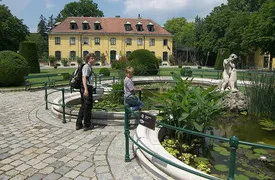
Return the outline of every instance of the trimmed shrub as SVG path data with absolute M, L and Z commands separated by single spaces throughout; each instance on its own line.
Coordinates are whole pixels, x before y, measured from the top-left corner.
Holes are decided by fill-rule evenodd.
M 113 70 L 114 69 L 124 70 L 127 66 L 128 62 L 128 58 L 125 56 L 121 56 L 118 61 L 114 61 L 111 66 L 112 66 Z
M 223 60 L 229 57 L 230 53 L 230 50 L 227 48 L 220 48 L 218 51 L 217 57 L 216 60 L 214 67 L 215 70 L 223 70 Z
M 99 70 L 99 74 L 103 74 L 103 76 L 110 76 L 110 70 L 107 68 L 102 68 Z
M 181 76 L 187 77 L 191 77 L 192 75 L 192 71 L 190 67 L 185 67 L 181 69 L 180 72 Z
M 143 49 L 133 51 L 128 57 L 129 63 L 129 65 L 133 67 L 135 71 L 135 75 L 157 75 L 159 67 L 158 59 L 156 58 L 154 54 L 153 55 L 150 51 Z
M 24 82 L 24 76 L 28 75 L 29 70 L 29 66 L 27 61 L 26 61 L 24 57 L 12 51 L 0 51 L 0 87 L 17 86 L 22 85 Z
M 37 51 L 37 47 L 35 42 L 25 41 L 23 42 L 21 42 L 19 48 L 19 54 L 23 56 L 27 61 L 30 67 L 30 73 L 40 73 L 40 69 L 38 57 Z

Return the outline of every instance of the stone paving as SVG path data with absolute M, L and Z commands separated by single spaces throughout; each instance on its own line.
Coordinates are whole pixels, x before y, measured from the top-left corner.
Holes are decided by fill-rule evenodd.
M 27 179 L 36 180 L 40 179 L 47 180 L 53 180 L 57 179 L 61 180 L 72 179 L 80 180 L 91 179 L 105 180 L 110 179 L 153 179 L 139 164 L 137 159 L 134 158 L 133 151 L 130 155 L 132 159 L 131 162 L 124 163 L 124 134 L 122 126 L 113 126 L 97 127 L 93 130 L 84 132 L 83 130 L 76 131 L 74 123 L 70 122 L 63 124 L 61 120 L 52 115 L 50 110 L 45 110 L 44 90 L 31 92 L 26 91 L 10 92 L 0 92 L 0 180 L 12 179 L 13 180 Z M 55 94 L 52 98 L 54 97 L 60 94 Z

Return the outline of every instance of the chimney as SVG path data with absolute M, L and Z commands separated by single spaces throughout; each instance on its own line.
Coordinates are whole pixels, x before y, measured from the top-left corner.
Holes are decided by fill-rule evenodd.
M 120 18 L 120 15 L 117 15 L 114 17 L 119 18 Z

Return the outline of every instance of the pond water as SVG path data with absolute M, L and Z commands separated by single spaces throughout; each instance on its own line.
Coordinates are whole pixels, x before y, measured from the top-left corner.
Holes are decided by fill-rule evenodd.
M 232 136 L 237 136 L 241 141 L 245 141 L 255 143 L 262 143 L 275 146 L 275 131 L 268 131 L 261 129 L 261 126 L 257 123 L 258 119 L 254 117 L 250 116 L 238 115 L 228 116 L 223 117 L 215 122 L 213 126 L 214 130 L 214 135 L 217 136 L 229 138 Z M 236 166 L 236 179 L 275 179 L 275 150 L 271 150 L 255 148 L 250 146 L 239 145 L 239 148 L 237 149 Z M 227 142 L 211 141 L 213 140 L 206 139 L 206 145 L 204 148 L 200 148 L 198 155 L 207 158 L 210 165 L 211 172 L 210 174 L 223 179 L 227 179 L 228 174 L 229 170 L 229 162 L 230 152 L 229 143 Z M 148 102 L 149 97 L 153 98 L 151 92 L 143 91 L 143 100 L 148 107 L 145 109 L 150 109 L 150 99 Z M 167 84 L 161 87 L 160 91 L 164 91 L 169 85 Z
M 242 145 L 239 145 L 239 148 L 237 150 L 236 165 L 236 169 L 237 179 L 247 178 L 252 179 L 275 179 L 275 150 L 261 149 L 260 148 Z M 258 119 L 254 117 L 250 116 L 245 116 L 241 115 L 233 118 L 229 118 L 225 117 L 218 120 L 214 126 L 214 135 L 229 138 L 234 135 L 238 137 L 242 141 L 246 141 L 254 143 L 266 144 L 275 146 L 275 131 L 270 131 L 262 130 L 260 125 L 257 123 Z M 228 175 L 228 170 L 223 173 L 221 169 L 214 167 L 217 165 L 225 165 L 224 167 L 226 170 L 229 166 L 229 154 L 230 150 L 228 142 L 221 142 L 215 141 L 212 145 L 208 139 L 209 148 L 207 153 L 203 152 L 204 156 L 211 160 L 212 167 L 210 171 L 214 174 L 218 174 L 223 178 Z

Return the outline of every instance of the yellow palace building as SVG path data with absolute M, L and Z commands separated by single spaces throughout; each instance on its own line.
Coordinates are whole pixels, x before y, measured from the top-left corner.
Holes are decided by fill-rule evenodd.
M 152 20 L 140 18 L 125 18 L 115 17 L 111 18 L 103 17 L 68 17 L 62 23 L 57 23 L 53 29 L 49 33 L 49 55 L 54 56 L 59 60 L 66 58 L 70 59 L 71 64 L 76 64 L 76 57 L 80 57 L 82 58 L 88 53 L 95 53 L 98 61 L 103 53 L 106 58 L 107 66 L 114 60 L 118 60 L 122 56 L 127 56 L 133 51 L 139 49 L 146 49 L 154 53 L 156 57 L 161 58 L 164 63 L 168 64 L 168 58 L 172 53 L 172 35 L 159 25 Z

